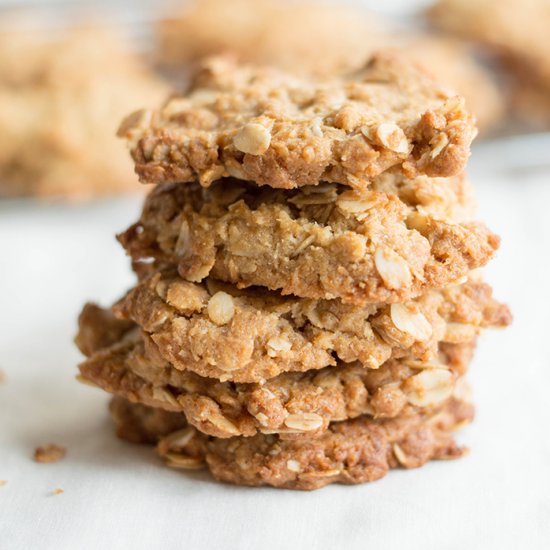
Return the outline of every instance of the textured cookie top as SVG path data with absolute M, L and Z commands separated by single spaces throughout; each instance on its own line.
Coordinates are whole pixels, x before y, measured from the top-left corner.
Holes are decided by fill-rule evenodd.
M 364 189 L 372 178 L 396 165 L 409 174 L 421 173 L 436 176 L 448 176 L 462 172 L 468 158 L 470 144 L 476 132 L 472 116 L 465 111 L 462 98 L 449 93 L 413 64 L 389 53 L 381 53 L 373 56 L 362 70 L 334 79 L 304 79 L 271 69 L 236 64 L 227 59 L 215 58 L 204 63 L 186 94 L 170 98 L 160 110 L 135 112 L 122 123 L 118 134 L 127 138 L 140 180 L 150 183 L 199 181 L 205 187 L 221 177 L 230 175 L 262 185 L 288 189 L 308 185 L 316 185 L 321 181 L 336 182 Z
M 389 172 L 374 179 L 370 190 L 358 192 L 336 184 L 325 184 L 293 190 L 276 190 L 235 180 L 222 180 L 205 189 L 196 184 L 164 184 L 156 187 L 147 199 L 141 220 L 118 238 L 136 261 L 153 258 L 177 266 L 181 276 L 191 281 L 199 281 L 209 276 L 245 287 L 256 285 L 306 298 L 323 299 L 339 298 L 353 304 L 406 301 L 430 288 L 438 288 L 452 283 L 489 260 L 498 246 L 499 239 L 481 224 L 473 222 L 457 223 L 453 220 L 468 220 L 472 212 L 468 190 L 461 178 L 440 179 L 421 177 L 410 180 Z
M 207 467 L 216 479 L 239 485 L 269 485 L 277 487 L 310 490 L 319 488 L 332 483 L 356 484 L 375 480 L 384 476 L 391 467 L 416 468 L 433 459 L 448 459 L 461 457 L 466 451 L 454 442 L 451 432 L 473 419 L 473 407 L 467 401 L 453 399 L 436 412 L 429 414 L 419 413 L 393 419 L 377 420 L 367 417 L 331 424 L 328 430 L 319 438 L 307 440 L 282 440 L 274 435 L 259 434 L 250 438 L 237 437 L 228 439 L 209 438 L 188 425 L 183 416 L 138 404 L 132 404 L 122 398 L 114 398 L 110 408 L 119 436 L 134 442 L 158 443 L 157 450 L 170 467 L 191 470 Z

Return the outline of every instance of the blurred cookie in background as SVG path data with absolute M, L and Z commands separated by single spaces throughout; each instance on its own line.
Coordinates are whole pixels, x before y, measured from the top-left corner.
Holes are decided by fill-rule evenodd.
M 427 12 L 432 23 L 441 29 L 471 40 L 496 58 L 507 79 L 507 84 L 510 88 L 510 116 L 530 129 L 550 128 L 550 2 L 546 0 L 441 0 Z
M 64 196 L 82 198 L 136 189 L 136 178 L 124 148 L 115 135 L 120 118 L 130 109 L 158 101 L 167 93 L 167 85 L 147 66 L 120 32 L 113 28 L 95 25 L 68 29 L 45 29 L 39 32 L 25 28 L 0 31 L 0 197 L 27 196 Z
M 385 28 L 385 23 L 359 6 L 329 4 L 310 0 L 302 0 L 295 2 L 272 0 L 197 0 L 183 3 L 180 12 L 174 12 L 173 17 L 160 22 L 157 28 L 159 62 L 165 66 L 178 68 L 192 64 L 207 56 L 230 52 L 235 53 L 242 61 L 264 65 L 273 65 L 290 72 L 329 75 L 336 71 L 345 72 L 363 63 Z
M 499 124 L 504 112 L 504 100 L 492 76 L 473 55 L 471 49 L 461 40 L 416 32 L 357 6 L 322 3 L 309 0 L 290 2 L 271 0 L 235 0 L 230 3 L 223 0 L 197 0 L 187 4 L 172 19 L 161 21 L 157 27 L 157 62 L 177 77 L 202 58 L 209 55 L 231 52 L 243 61 L 271 65 L 299 74 L 315 74 L 324 76 L 349 71 L 362 66 L 367 58 L 378 48 L 395 48 L 416 63 L 422 65 L 440 81 L 446 83 L 466 97 L 468 106 L 477 116 L 481 132 L 486 133 Z

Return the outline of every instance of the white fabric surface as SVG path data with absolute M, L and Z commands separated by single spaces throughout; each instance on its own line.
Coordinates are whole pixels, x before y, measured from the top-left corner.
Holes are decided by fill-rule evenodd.
M 164 468 L 149 448 L 131 445 L 115 439 L 107 415 L 105 394 L 74 382 L 79 355 L 72 343 L 77 315 L 83 302 L 91 298 L 107 305 L 133 282 L 126 257 L 112 237 L 137 217 L 140 198 L 134 197 L 85 205 L 46 205 L 28 201 L 0 203 L 0 366 L 8 378 L 0 388 L 0 478 L 8 481 L 0 490 L 0 546 L 1 550 L 38 549 L 211 549 L 357 549 L 541 549 L 550 547 L 550 472 L 549 413 L 550 361 L 547 353 L 550 267 L 549 173 L 521 173 L 509 178 L 486 172 L 476 181 L 481 215 L 504 239 L 501 251 L 486 272 L 498 298 L 508 301 L 515 315 L 514 326 L 505 332 L 486 333 L 481 342 L 471 374 L 478 414 L 476 421 L 459 436 L 473 451 L 464 460 L 432 463 L 418 470 L 395 471 L 379 482 L 355 487 L 333 486 L 311 493 L 233 487 L 213 482 L 206 474 L 188 474 Z M 54 464 L 38 464 L 30 460 L 35 446 L 50 442 L 61 444 L 68 448 L 66 459 Z M 66 492 L 52 497 L 50 491 L 59 487 Z

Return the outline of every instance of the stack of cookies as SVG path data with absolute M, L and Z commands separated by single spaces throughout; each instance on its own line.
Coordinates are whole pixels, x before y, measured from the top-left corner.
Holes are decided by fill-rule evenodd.
M 140 180 L 155 185 L 146 200 L 140 220 L 118 238 L 133 261 L 138 283 L 108 311 L 89 304 L 82 311 L 77 343 L 87 358 L 80 366 L 81 378 L 115 395 L 110 408 L 120 436 L 132 441 L 153 443 L 170 466 L 183 469 L 208 468 L 217 479 L 238 484 L 313 489 L 332 483 L 361 483 L 383 477 L 391 467 L 415 468 L 432 459 L 458 458 L 466 452 L 454 442 L 451 432 L 472 419 L 473 410 L 464 376 L 482 328 L 507 326 L 511 319 L 507 308 L 493 299 L 490 287 L 480 279 L 479 269 L 493 257 L 500 240 L 482 224 L 472 220 L 472 191 L 463 173 L 476 127 L 461 100 L 419 69 L 387 52 L 375 55 L 360 72 L 333 79 L 298 78 L 275 70 L 238 64 L 220 57 L 203 62 L 185 95 L 170 98 L 160 110 L 136 112 L 123 122 L 119 133 L 127 138 Z

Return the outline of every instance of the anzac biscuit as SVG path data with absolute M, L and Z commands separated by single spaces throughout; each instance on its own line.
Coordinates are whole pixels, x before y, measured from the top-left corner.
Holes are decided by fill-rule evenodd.
M 510 315 L 507 307 L 494 300 L 489 286 L 481 282 L 471 281 L 438 291 L 429 291 L 413 301 L 400 304 L 354 307 L 336 300 L 318 301 L 281 296 L 277 293 L 255 288 L 239 291 L 232 286 L 209 280 L 204 284 L 186 282 L 171 272 L 153 274 L 138 284 L 113 308 L 118 318 L 133 321 L 144 330 L 147 352 L 153 356 L 158 355 L 178 369 L 192 371 L 200 375 L 235 382 L 260 382 L 287 371 L 302 372 L 336 364 L 338 360 L 347 363 L 356 361 L 364 367 L 375 369 L 390 358 L 413 356 L 422 361 L 429 361 L 436 357 L 439 342 L 461 343 L 469 342 L 485 327 L 509 325 Z M 85 319 L 81 324 L 81 331 L 87 331 Z
M 328 184 L 292 191 L 261 188 L 235 180 L 221 180 L 206 190 L 197 184 L 167 184 L 156 187 L 148 197 L 140 220 L 118 238 L 135 261 L 155 259 L 160 262 L 177 265 L 181 277 L 191 281 L 200 281 L 209 275 L 216 279 L 234 283 L 240 288 L 256 285 L 306 298 L 321 299 L 341 298 L 344 302 L 359 305 L 378 302 L 404 302 L 430 288 L 446 286 L 466 275 L 472 269 L 485 265 L 498 247 L 500 240 L 481 223 L 468 221 L 472 210 L 467 188 L 457 180 L 434 181 L 428 177 L 407 181 L 392 174 L 377 179 L 373 189 L 360 193 L 335 184 Z
M 413 468 L 421 466 L 432 459 L 451 459 L 463 456 L 467 451 L 455 443 L 451 432 L 473 419 L 473 407 L 467 402 L 453 399 L 438 411 L 430 414 L 417 414 L 393 419 L 377 420 L 367 417 L 333 423 L 321 437 L 308 440 L 282 440 L 276 435 L 259 434 L 250 438 L 237 437 L 228 439 L 209 438 L 188 425 L 182 415 L 131 403 L 121 398 L 115 398 L 111 403 L 111 412 L 119 436 L 134 442 L 157 443 L 157 450 L 169 466 L 186 470 L 207 467 L 216 479 L 233 484 L 254 486 L 269 485 L 276 487 L 306 490 L 317 489 L 332 483 L 357 484 L 380 479 L 393 467 Z
M 49 34 L 20 30 L 0 31 L 0 165 L 0 196 L 50 196 L 84 198 L 136 189 L 136 179 L 127 156 L 115 137 L 118 121 L 130 108 L 137 108 L 145 102 L 160 100 L 168 91 L 168 87 L 127 44 L 122 35 L 106 27 L 77 27 L 70 30 Z

